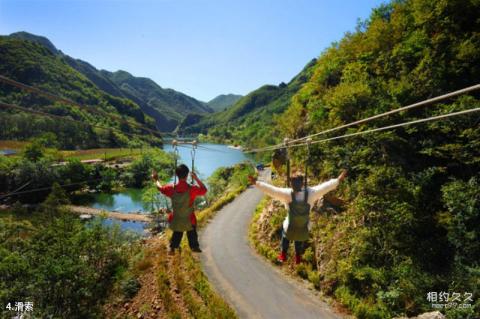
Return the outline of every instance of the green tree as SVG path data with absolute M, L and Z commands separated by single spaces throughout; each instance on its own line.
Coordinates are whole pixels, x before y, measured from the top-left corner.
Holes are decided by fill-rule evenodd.
M 25 148 L 24 153 L 24 158 L 28 160 L 33 162 L 37 162 L 38 160 L 44 156 L 44 147 L 39 140 L 35 140 L 32 142 Z
M 166 153 L 160 150 L 150 150 L 143 154 L 130 165 L 123 177 L 125 183 L 129 186 L 138 187 L 142 187 L 146 182 L 150 181 L 152 170 L 155 169 L 159 175 L 159 179 L 164 181 L 171 178 L 173 169 L 173 160 L 172 155 Z

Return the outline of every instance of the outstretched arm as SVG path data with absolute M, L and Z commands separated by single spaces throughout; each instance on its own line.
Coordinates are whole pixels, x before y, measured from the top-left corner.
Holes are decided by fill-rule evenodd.
M 288 203 L 291 201 L 291 194 L 292 190 L 289 188 L 283 188 L 277 187 L 267 183 L 259 181 L 255 178 L 251 176 L 248 176 L 250 184 L 255 186 L 260 190 L 271 197 L 278 200 L 283 202 Z
M 309 197 L 309 202 L 313 203 L 329 192 L 337 188 L 340 182 L 344 180 L 346 176 L 347 172 L 346 170 L 343 170 L 340 175 L 336 178 L 323 183 L 317 185 L 310 188 Z
M 166 196 L 171 197 L 173 194 L 173 186 L 171 185 L 162 185 L 159 180 L 158 177 L 158 173 L 154 170 L 153 169 L 151 177 L 154 182 L 155 185 L 160 192 Z

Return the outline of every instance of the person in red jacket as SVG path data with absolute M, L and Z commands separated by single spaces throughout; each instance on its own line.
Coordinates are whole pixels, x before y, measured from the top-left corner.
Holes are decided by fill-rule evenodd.
M 179 179 L 176 184 L 171 184 L 161 185 L 158 179 L 158 175 L 154 170 L 152 177 L 159 191 L 166 196 L 172 199 L 173 212 L 169 216 L 169 225 L 173 232 L 170 242 L 169 254 L 173 254 L 175 250 L 179 247 L 184 232 L 186 231 L 190 248 L 194 252 L 201 252 L 199 245 L 196 227 L 197 223 L 193 205 L 196 197 L 205 195 L 207 191 L 206 187 L 196 175 L 193 171 L 191 174 L 197 185 L 190 185 L 187 181 L 189 173 L 189 169 L 186 165 L 182 164 L 176 168 L 175 173 Z

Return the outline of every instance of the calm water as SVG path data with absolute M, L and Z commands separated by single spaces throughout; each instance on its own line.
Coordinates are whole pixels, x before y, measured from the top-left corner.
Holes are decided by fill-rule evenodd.
M 147 224 L 142 222 L 126 221 L 122 221 L 114 219 L 105 219 L 104 224 L 105 225 L 110 226 L 119 225 L 121 230 L 126 231 L 131 231 L 140 234 L 144 234 L 144 229 L 146 225 Z
M 218 167 L 230 166 L 248 159 L 243 152 L 230 148 L 225 145 L 205 143 L 199 145 L 195 155 L 195 170 L 200 178 L 205 181 Z M 129 212 L 139 212 L 148 213 L 149 209 L 148 205 L 142 202 L 142 189 L 129 188 L 121 192 L 112 194 L 99 193 L 82 200 L 82 204 L 96 208 L 110 211 Z M 184 163 L 191 169 L 191 146 L 179 147 L 180 163 Z M 115 223 L 120 224 L 121 228 L 132 230 L 138 232 L 143 232 L 144 223 L 138 223 L 119 221 L 109 221 L 109 223 Z M 174 148 L 168 143 L 164 148 L 165 151 L 172 152 Z
M 89 206 L 96 208 L 110 211 L 129 212 L 148 212 L 148 206 L 142 202 L 142 189 L 128 188 L 123 191 L 118 193 L 98 193 L 93 196 L 93 204 L 91 201 Z
M 203 144 L 199 144 L 199 148 L 196 150 L 195 161 L 195 171 L 197 171 L 199 176 L 204 179 L 209 177 L 219 167 L 231 166 L 248 159 L 247 158 L 244 153 L 238 150 L 233 149 L 221 144 L 212 144 L 207 143 Z M 185 164 L 191 169 L 191 147 L 187 146 L 178 147 L 181 160 L 180 161 Z M 163 149 L 168 152 L 173 152 L 172 144 L 167 144 Z

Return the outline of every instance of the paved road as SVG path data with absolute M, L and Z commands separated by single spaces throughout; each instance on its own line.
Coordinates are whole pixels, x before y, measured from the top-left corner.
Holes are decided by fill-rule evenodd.
M 249 188 L 231 203 L 223 208 L 206 228 L 200 238 L 203 251 L 202 256 L 203 267 L 209 279 L 218 291 L 236 310 L 240 318 L 295 318 L 299 319 L 316 318 L 340 318 L 324 303 L 309 290 L 287 279 L 269 264 L 258 256 L 249 245 L 247 236 L 249 223 L 256 206 L 263 196 L 261 192 L 254 188 Z

